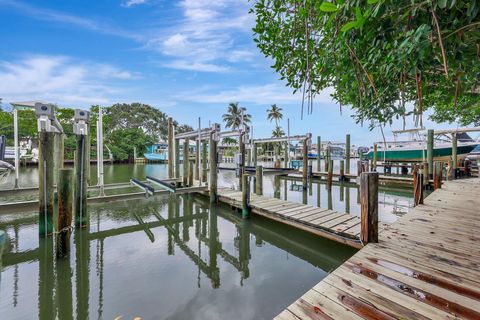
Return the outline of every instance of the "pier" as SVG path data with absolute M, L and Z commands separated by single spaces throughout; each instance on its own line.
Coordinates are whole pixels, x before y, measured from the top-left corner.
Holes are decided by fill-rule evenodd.
M 380 232 L 378 243 L 370 243 L 278 315 L 276 319 L 475 319 L 480 319 L 480 252 L 478 248 L 480 225 L 479 207 L 480 179 L 466 179 L 447 182 L 424 200 L 424 204 L 416 207 L 403 217 Z

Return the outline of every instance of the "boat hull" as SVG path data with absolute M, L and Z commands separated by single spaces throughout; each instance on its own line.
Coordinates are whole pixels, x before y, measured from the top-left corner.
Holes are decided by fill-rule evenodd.
M 410 149 L 406 150 L 393 150 L 383 151 L 381 150 L 377 151 L 377 160 L 380 161 L 405 162 L 420 162 L 426 160 L 426 150 L 418 149 Z M 439 161 L 447 161 L 451 159 L 452 151 L 452 147 L 446 147 L 442 148 L 434 148 L 434 160 Z M 467 156 L 477 145 L 474 144 L 470 145 L 457 146 L 457 155 L 459 158 L 463 158 Z M 368 159 L 373 160 L 373 155 L 374 153 L 371 149 L 367 155 Z

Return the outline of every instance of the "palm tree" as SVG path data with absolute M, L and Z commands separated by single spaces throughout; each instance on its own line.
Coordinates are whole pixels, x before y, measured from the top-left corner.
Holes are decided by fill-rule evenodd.
M 277 126 L 272 132 L 272 137 L 281 137 L 285 136 L 285 134 L 284 130 L 280 127 Z
M 270 109 L 267 109 L 267 119 L 270 121 L 275 121 L 275 123 L 277 128 L 279 127 L 278 122 L 280 120 L 283 118 L 282 109 L 283 108 L 279 107 L 275 104 L 273 104 Z
M 222 119 L 226 124 L 225 126 L 228 128 L 237 129 L 239 128 L 241 123 L 242 113 L 243 111 L 243 122 L 246 123 L 250 123 L 251 121 L 251 115 L 247 113 L 246 112 L 246 108 L 239 106 L 238 102 L 233 103 L 233 102 L 228 105 L 227 113 L 222 115 Z

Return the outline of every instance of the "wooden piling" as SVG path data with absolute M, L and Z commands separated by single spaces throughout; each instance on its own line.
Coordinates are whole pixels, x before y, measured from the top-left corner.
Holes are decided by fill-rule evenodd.
M 321 172 L 321 137 L 319 136 L 317 136 L 317 171 Z
M 423 181 L 424 177 L 422 172 L 418 170 L 417 164 L 416 166 L 415 164 L 413 171 L 413 177 L 414 197 L 414 206 L 416 206 L 420 204 L 423 204 L 423 188 L 424 190 Z
M 86 150 L 86 136 L 82 135 L 77 135 L 76 139 L 77 141 L 77 147 L 75 153 L 75 180 L 74 203 L 75 226 L 80 227 L 87 227 L 89 220 L 87 206 L 87 192 L 86 169 L 85 164 L 87 159 Z
M 175 178 L 174 177 L 174 156 L 173 158 L 174 152 L 174 128 L 173 121 L 171 117 L 169 117 L 167 121 L 168 139 L 168 175 L 169 179 Z
M 423 180 L 424 189 L 427 189 L 429 186 L 429 178 L 427 178 L 431 175 L 429 174 L 431 170 L 430 168 L 434 168 L 432 167 L 434 166 L 430 167 L 428 163 L 429 162 L 424 162 L 423 165 L 423 169 L 422 171 L 424 179 Z
M 190 161 L 188 168 L 188 186 L 192 187 L 194 184 L 194 161 Z
M 58 173 L 58 182 L 57 186 L 58 200 L 58 232 L 56 248 L 57 248 L 56 252 L 57 258 L 59 258 L 67 256 L 70 250 L 70 241 L 73 206 L 73 191 L 72 187 L 73 177 L 73 169 L 60 169 Z
M 332 188 L 333 178 L 333 169 L 334 163 L 332 159 L 330 159 L 328 165 L 328 175 L 327 179 L 328 189 L 330 190 Z
M 425 180 L 427 181 L 434 176 L 432 175 L 433 171 L 433 163 L 434 143 L 434 130 L 430 129 L 427 132 L 427 159 L 428 167 L 430 170 L 430 172 L 425 172 Z
M 344 181 L 346 180 L 345 175 L 345 164 L 344 160 L 340 160 L 340 181 Z
M 324 159 L 324 171 L 327 172 L 328 172 L 328 167 L 330 156 L 330 148 L 329 144 L 326 148 L 326 153 Z
M 174 168 L 175 178 L 177 178 L 177 179 L 181 177 L 180 155 L 180 140 L 176 139 L 174 139 L 174 148 L 175 152 L 174 163 L 175 163 Z
M 249 175 L 247 174 L 243 174 L 242 177 L 242 218 L 246 218 L 250 217 L 250 192 L 249 179 Z
M 347 134 L 346 137 L 345 157 L 345 166 L 346 166 L 345 171 L 348 175 L 350 172 L 350 161 L 351 147 L 350 138 L 350 134 Z
M 187 138 L 188 139 L 184 139 L 183 146 L 183 184 L 185 187 L 188 183 L 189 157 L 189 139 Z
M 41 237 L 45 237 L 53 233 L 54 229 L 54 222 L 53 217 L 54 211 L 53 209 L 54 199 L 54 137 L 55 133 L 51 132 L 43 132 L 39 132 L 39 157 L 38 161 L 39 179 L 39 234 Z
M 209 145 L 210 147 L 209 153 L 210 175 L 209 187 L 210 195 L 210 203 L 216 203 L 217 201 L 217 143 L 214 138 L 214 134 L 213 131 L 210 135 Z
M 194 173 L 195 173 L 194 177 L 196 180 L 200 180 L 200 141 L 197 137 L 196 142 L 196 153 L 194 167 L 195 168 Z
M 308 139 L 304 139 L 303 142 L 303 164 L 302 177 L 302 181 L 303 189 L 305 189 L 307 188 L 308 178 Z
M 443 169 L 443 163 L 439 161 L 435 161 L 437 162 L 434 162 L 434 189 L 440 189 L 442 185 Z
M 360 238 L 364 244 L 371 242 L 376 244 L 378 241 L 378 173 L 374 172 L 365 173 L 365 172 L 360 175 L 360 189 L 361 197 L 360 195 L 361 209 L 361 227 Z
M 255 172 L 256 176 L 255 189 L 255 193 L 258 195 L 263 195 L 263 168 L 261 165 L 256 167 L 256 171 Z
M 241 189 L 243 187 L 242 178 L 242 177 L 245 172 L 245 133 L 241 133 L 239 137 L 239 150 L 240 154 L 239 173 L 239 185 Z
M 256 167 L 257 165 L 257 147 L 255 143 L 252 143 L 252 148 L 253 148 L 252 152 L 253 160 L 253 166 Z
M 457 177 L 457 176 L 456 172 L 458 163 L 457 148 L 457 135 L 456 133 L 452 133 L 452 176 L 455 180 Z
M 288 167 L 289 159 L 289 142 L 287 142 L 289 141 L 285 142 L 284 159 L 284 168 L 288 168 L 289 166 Z
M 207 182 L 207 141 L 202 141 L 202 182 Z
M 59 169 L 62 169 L 64 166 L 64 141 L 65 135 L 62 133 L 55 133 L 54 138 L 54 145 L 55 143 L 54 150 L 54 184 L 58 184 L 58 179 Z

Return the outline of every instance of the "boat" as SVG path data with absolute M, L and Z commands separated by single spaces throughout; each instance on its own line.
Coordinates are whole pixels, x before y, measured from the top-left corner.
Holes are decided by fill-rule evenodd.
M 2 183 L 6 180 L 10 173 L 10 172 L 15 170 L 14 166 L 7 162 L 2 160 L 0 160 L 0 183 Z
M 168 144 L 164 142 L 160 142 L 160 143 L 153 144 L 147 147 L 147 151 L 148 152 L 144 153 L 144 157 L 149 161 L 166 162 L 168 161 Z
M 426 142 L 427 130 L 423 129 L 413 129 L 397 131 L 393 131 L 395 141 L 383 142 L 377 142 L 377 160 L 388 162 L 418 162 L 425 161 L 427 157 L 427 140 Z M 472 139 L 466 132 L 471 132 L 480 131 L 480 128 L 459 128 L 461 129 L 441 130 L 434 130 L 434 143 L 433 158 L 437 161 L 447 161 L 451 159 L 452 153 L 452 133 L 457 134 L 457 155 L 458 159 L 463 159 L 479 145 L 480 141 Z M 366 157 L 370 160 L 374 159 L 374 149 L 371 147 Z M 399 134 L 409 134 L 411 139 L 405 140 L 398 140 Z

